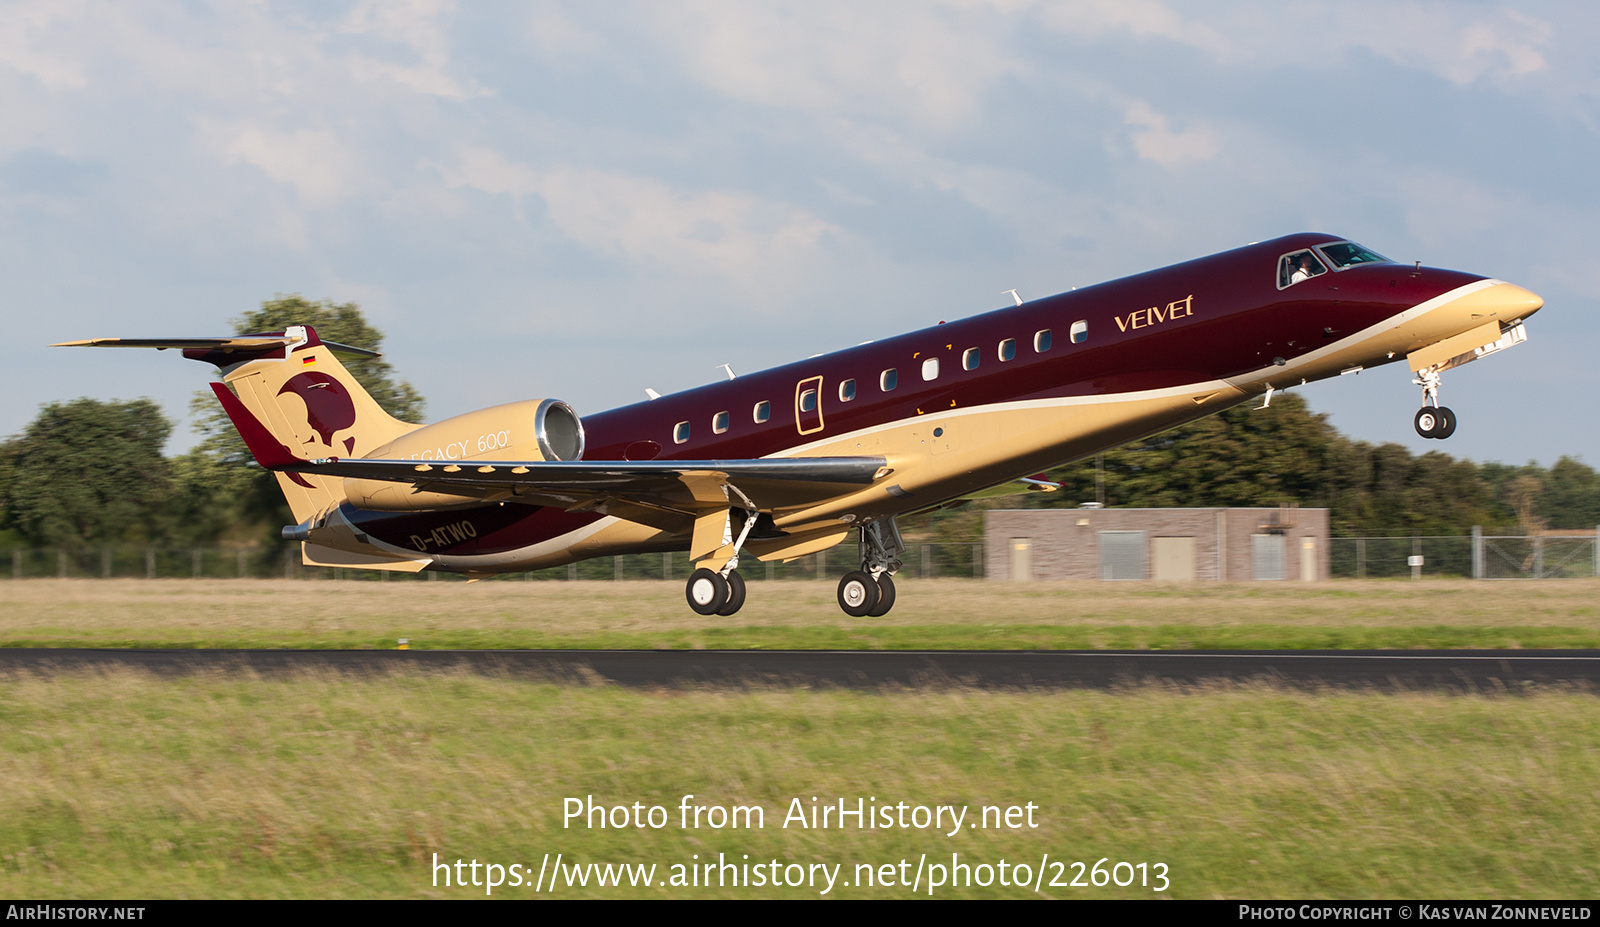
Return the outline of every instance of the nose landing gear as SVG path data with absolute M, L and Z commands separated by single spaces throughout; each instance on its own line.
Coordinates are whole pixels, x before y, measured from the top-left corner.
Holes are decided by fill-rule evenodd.
M 1415 430 L 1421 437 L 1444 439 L 1454 433 L 1456 421 L 1453 411 L 1446 407 L 1425 408 L 1417 412 L 1414 421 Z
M 1430 367 L 1419 371 L 1413 383 L 1423 388 L 1423 406 L 1416 414 L 1414 421 L 1415 430 L 1423 438 L 1446 439 L 1455 433 L 1457 421 L 1455 414 L 1449 408 L 1440 406 L 1438 402 L 1438 392 L 1441 382 L 1440 371 L 1436 368 Z

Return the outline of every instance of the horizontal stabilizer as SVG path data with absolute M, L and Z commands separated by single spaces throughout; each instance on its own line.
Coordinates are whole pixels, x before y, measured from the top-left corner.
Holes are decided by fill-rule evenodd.
M 57 343 L 49 346 L 118 347 L 145 348 L 160 350 L 174 349 L 186 351 L 217 352 L 228 354 L 257 355 L 304 343 L 280 334 L 217 337 L 136 339 L 132 338 L 101 338 Z M 355 357 L 372 358 L 382 356 L 377 352 L 332 342 L 321 341 L 322 345 L 337 353 Z

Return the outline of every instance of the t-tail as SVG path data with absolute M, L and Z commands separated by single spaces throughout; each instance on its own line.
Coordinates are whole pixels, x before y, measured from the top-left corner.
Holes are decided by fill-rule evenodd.
M 64 343 L 60 346 L 138 347 L 181 350 L 185 357 L 214 364 L 222 373 L 222 383 L 210 384 L 258 462 L 270 468 L 308 459 L 362 457 L 421 426 L 398 420 L 386 412 L 335 356 L 335 352 L 373 358 L 376 352 L 322 341 L 310 326 L 288 326 L 285 331 L 220 338 L 139 339 L 96 339 Z M 346 499 L 342 479 L 279 470 L 275 474 L 296 520 L 303 523 Z

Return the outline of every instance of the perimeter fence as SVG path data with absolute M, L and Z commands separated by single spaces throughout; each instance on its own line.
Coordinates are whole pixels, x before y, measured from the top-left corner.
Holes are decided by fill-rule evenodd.
M 354 579 L 380 581 L 461 581 L 462 575 L 429 571 L 420 573 L 306 566 L 301 563 L 299 544 L 265 548 L 162 548 L 131 546 L 108 546 L 73 550 L 65 548 L 17 548 L 0 552 L 0 576 L 15 579 L 44 578 L 211 578 Z M 498 575 L 489 578 L 502 581 L 638 580 L 686 580 L 694 568 L 686 551 L 604 557 L 547 569 Z M 903 557 L 901 575 L 920 578 L 949 577 L 982 579 L 985 575 L 982 542 L 911 543 Z M 749 557 L 742 559 L 741 574 L 749 581 L 834 579 L 855 567 L 855 544 L 847 544 L 784 563 L 764 563 Z
M 1538 535 L 1486 534 L 1475 526 L 1471 535 L 1445 536 L 1375 537 L 1330 538 L 1330 570 L 1335 578 L 1460 577 L 1489 580 L 1500 579 L 1552 579 L 1600 576 L 1600 553 L 1595 532 L 1583 534 L 1544 534 Z
M 1550 579 L 1600 576 L 1600 551 L 1595 534 L 1539 535 L 1485 534 L 1477 528 L 1470 536 L 1338 537 L 1329 539 L 1331 576 L 1340 579 L 1451 577 L 1483 579 Z M 304 580 L 353 579 L 380 581 L 461 581 L 461 575 L 428 571 L 420 573 L 304 566 L 298 544 L 253 548 L 108 546 L 82 549 L 52 548 L 17 548 L 0 551 L 0 578 L 274 578 Z M 685 580 L 694 567 L 685 551 L 603 557 L 543 570 L 498 575 L 490 578 L 502 581 L 643 580 Z M 986 578 L 985 549 L 982 541 L 908 543 L 900 575 L 912 578 Z M 748 581 L 831 579 L 855 567 L 855 545 L 849 543 L 785 563 L 765 563 L 746 557 L 740 571 Z

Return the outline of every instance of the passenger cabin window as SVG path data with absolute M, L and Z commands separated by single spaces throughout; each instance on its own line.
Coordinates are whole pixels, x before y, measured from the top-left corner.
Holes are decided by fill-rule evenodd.
M 811 412 L 817 409 L 818 391 L 814 388 L 803 390 L 800 397 L 800 411 L 805 412 Z
M 931 381 L 937 378 L 939 374 L 939 360 L 937 357 L 925 359 L 921 367 L 921 376 L 924 381 Z
M 981 360 L 979 348 L 969 348 L 964 351 L 962 358 L 962 365 L 964 370 L 972 370 L 977 369 Z
M 722 434 L 728 431 L 730 423 L 730 417 L 728 412 L 723 411 L 715 414 L 713 418 L 712 429 L 715 434 Z
M 673 435 L 675 444 L 682 444 L 688 441 L 690 436 L 690 423 L 686 421 L 676 424 Z
M 755 423 L 763 423 L 769 420 L 771 407 L 769 401 L 760 401 L 754 406 L 753 413 L 753 419 Z
M 1052 331 L 1048 329 L 1037 331 L 1034 337 L 1033 345 L 1036 353 L 1043 353 L 1050 350 L 1052 342 Z
M 1075 344 L 1082 343 L 1087 340 L 1087 320 L 1080 320 L 1073 323 L 1070 329 L 1070 341 Z
M 839 398 L 841 402 L 848 402 L 853 400 L 856 396 L 856 380 L 852 378 L 842 381 L 839 387 Z
M 881 373 L 880 378 L 880 387 L 881 391 L 886 392 L 896 389 L 898 376 L 896 368 L 889 368 Z
M 1308 249 L 1292 253 L 1281 258 L 1278 273 L 1278 288 L 1282 289 L 1326 273 L 1327 269 L 1313 251 Z
M 999 343 L 998 350 L 998 357 L 1003 363 L 1014 359 L 1016 352 L 1016 340 L 1008 338 Z
M 1357 264 L 1372 263 L 1393 263 L 1388 259 L 1352 242 L 1340 242 L 1318 246 L 1318 250 L 1332 263 L 1335 270 L 1340 270 Z

